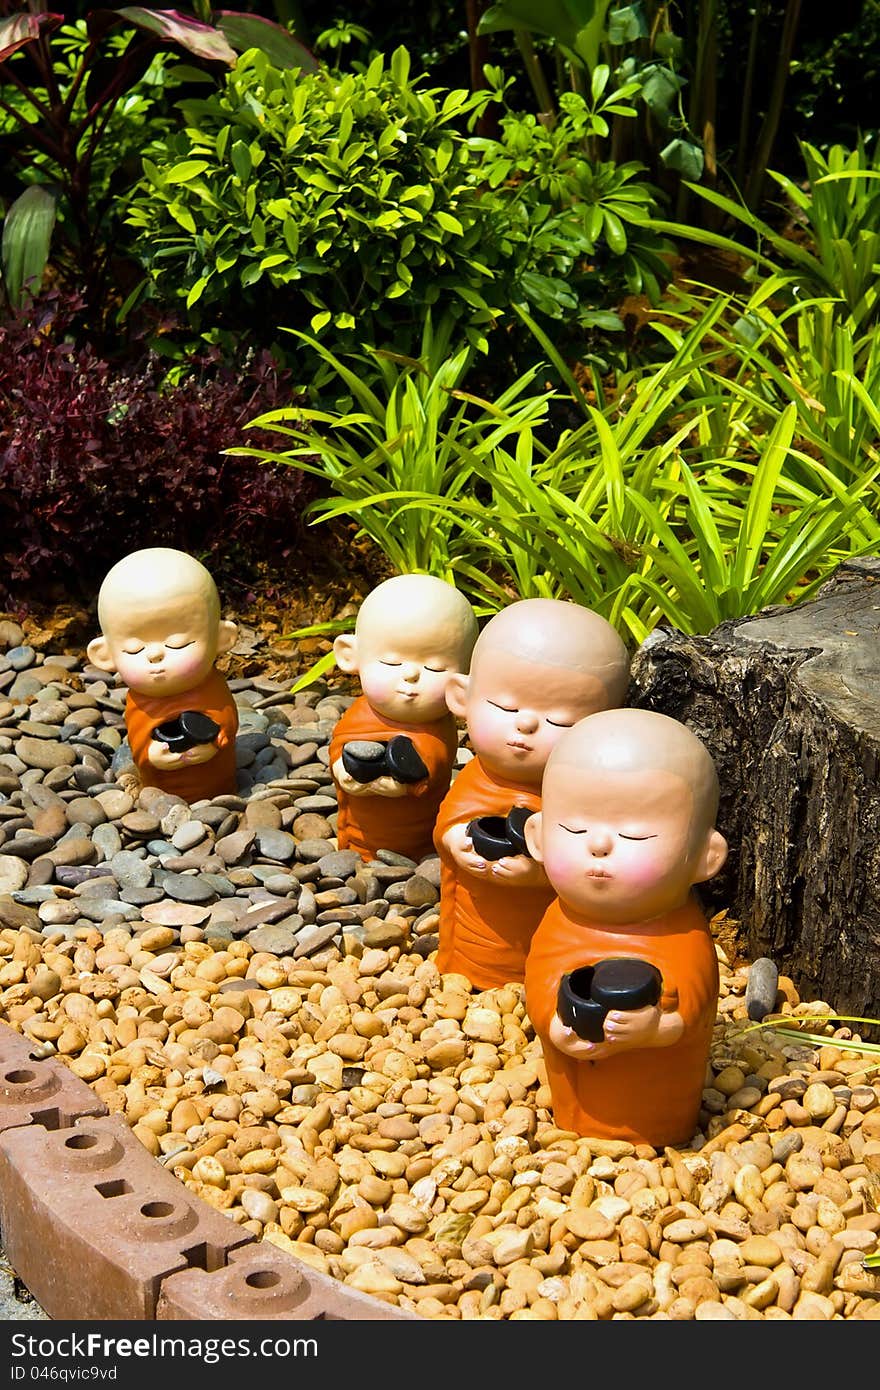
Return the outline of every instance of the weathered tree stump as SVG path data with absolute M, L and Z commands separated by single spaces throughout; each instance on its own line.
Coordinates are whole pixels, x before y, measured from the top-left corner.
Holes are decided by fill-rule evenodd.
M 720 875 L 700 890 L 710 912 L 726 907 L 739 922 L 742 945 L 751 959 L 769 955 L 796 983 L 803 999 L 823 999 L 840 1012 L 880 1017 L 880 557 L 846 562 L 809 603 L 768 608 L 759 616 L 725 622 L 706 636 L 690 637 L 666 628 L 657 629 L 635 655 L 630 703 L 681 719 L 703 739 L 716 761 L 722 792 L 718 825 L 730 843 L 729 861 Z

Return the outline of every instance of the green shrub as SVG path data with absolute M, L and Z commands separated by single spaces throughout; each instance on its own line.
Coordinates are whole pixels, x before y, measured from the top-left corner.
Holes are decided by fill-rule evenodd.
M 462 340 L 485 352 L 491 327 L 509 326 L 512 302 L 580 329 L 620 330 L 613 311 L 626 289 L 654 297 L 667 274 L 660 240 L 647 227 L 657 196 L 636 164 L 590 164 L 583 151 L 588 122 L 582 99 L 572 96 L 554 133 L 510 113 L 497 142 L 476 138 L 468 132 L 498 89 L 471 93 L 420 85 L 410 79 L 408 53 L 400 47 L 389 61 L 378 55 L 363 72 L 281 72 L 255 51 L 242 57 L 220 93 L 181 103 L 186 127 L 168 141 L 164 154 L 144 161 L 145 177 L 129 209 L 129 222 L 141 231 L 141 256 L 159 294 L 184 300 L 197 332 L 210 328 L 269 336 L 280 326 L 311 334 L 339 353 L 382 344 L 417 354 L 426 311 L 457 317 Z

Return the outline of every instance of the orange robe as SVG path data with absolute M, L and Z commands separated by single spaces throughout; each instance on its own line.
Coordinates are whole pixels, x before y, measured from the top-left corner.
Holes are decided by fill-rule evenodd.
M 620 1139 L 659 1147 L 688 1143 L 696 1130 L 719 992 L 718 960 L 707 920 L 693 895 L 684 906 L 647 924 L 608 925 L 577 916 L 555 900 L 545 914 L 533 938 L 526 969 L 525 996 L 527 1011 L 542 1046 L 556 1125 L 587 1137 Z M 682 1038 L 672 1046 L 639 1048 L 595 1061 L 576 1060 L 563 1054 L 549 1042 L 548 1034 L 562 974 L 581 966 L 595 964 L 604 957 L 636 957 L 656 965 L 663 978 L 662 1009 L 679 1011 L 685 1024 Z
M 398 798 L 376 795 L 350 796 L 336 784 L 338 805 L 337 838 L 339 849 L 354 849 L 367 861 L 374 858 L 379 849 L 391 850 L 418 861 L 433 853 L 432 831 L 438 808 L 448 788 L 458 744 L 456 721 L 451 713 L 432 723 L 412 724 L 389 720 L 373 709 L 362 694 L 345 712 L 336 724 L 330 744 L 330 767 L 335 766 L 346 743 L 360 740 L 386 743 L 400 734 L 408 736 L 429 772 L 427 778 L 407 786 L 406 795 Z
M 453 825 L 488 815 L 506 816 L 513 806 L 525 806 L 531 811 L 541 810 L 540 794 L 533 789 L 492 777 L 474 756 L 459 773 L 439 809 L 434 835 L 435 848 L 441 859 L 441 891 L 439 941 L 436 963 L 440 972 L 464 974 L 476 988 L 482 990 L 524 980 L 525 963 L 531 937 L 555 894 L 551 886 L 526 887 L 472 874 L 458 867 L 442 843 L 442 837 Z
M 236 792 L 236 768 L 235 737 L 238 726 L 238 715 L 234 700 L 223 675 L 215 669 L 197 686 L 174 696 L 151 696 L 129 691 L 126 704 L 125 718 L 129 744 L 143 785 L 156 787 L 190 802 Z M 186 710 L 197 710 L 207 715 L 221 727 L 216 739 L 218 753 L 205 763 L 168 769 L 155 768 L 148 760 L 147 752 L 155 728 Z

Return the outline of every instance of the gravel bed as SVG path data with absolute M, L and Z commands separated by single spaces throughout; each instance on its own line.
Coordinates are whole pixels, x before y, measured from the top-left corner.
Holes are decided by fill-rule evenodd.
M 792 982 L 781 976 L 776 1005 L 826 1035 L 822 1045 L 784 1041 L 772 1028 L 751 1026 L 745 999 L 750 967 L 731 967 L 719 943 L 721 997 L 698 1130 L 690 1147 L 673 1150 L 580 1138 L 553 1125 L 540 1050 L 517 985 L 476 993 L 465 979 L 435 968 L 439 864 L 383 852 L 370 864 L 335 848 L 335 794 L 327 763 L 328 737 L 350 699 L 321 687 L 293 696 L 281 683 L 255 677 L 231 682 L 239 709 L 239 793 L 192 806 L 151 788 L 132 795 L 123 721 L 124 693 L 78 655 L 34 650 L 17 623 L 0 619 L 0 1017 L 71 1067 L 184 1184 L 235 1222 L 357 1289 L 435 1319 L 839 1319 L 880 1317 L 880 1272 L 864 1267 L 880 1233 L 880 1085 L 870 1057 L 842 1046 L 853 1034 L 826 1021 L 831 1004 L 800 1000 Z

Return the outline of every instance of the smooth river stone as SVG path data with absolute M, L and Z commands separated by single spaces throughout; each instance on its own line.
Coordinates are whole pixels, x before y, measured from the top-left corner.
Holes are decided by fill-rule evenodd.
M 174 927 L 189 925 L 200 925 L 210 917 L 210 908 L 192 903 L 171 901 L 166 899 L 164 901 L 148 904 L 142 908 L 141 915 L 144 920 L 153 924 Z
M 179 902 L 190 903 L 208 903 L 215 897 L 215 891 L 212 886 L 203 882 L 199 877 L 167 872 L 162 876 L 161 885 L 166 893 Z
M 24 859 L 11 855 L 0 855 L 0 894 L 11 894 L 24 887 L 29 877 L 29 865 Z
M 29 767 L 47 771 L 59 767 L 72 767 L 76 761 L 76 753 L 72 747 L 53 740 L 24 736 L 15 741 L 15 753 Z
M 111 872 L 120 884 L 127 888 L 144 888 L 150 885 L 152 880 L 152 871 L 149 865 L 138 855 L 131 851 L 121 850 L 112 856 L 109 864 Z
M 296 847 L 296 841 L 292 835 L 282 830 L 268 827 L 259 827 L 256 832 L 256 843 L 260 854 L 267 858 L 280 861 L 286 861 L 292 858 Z

